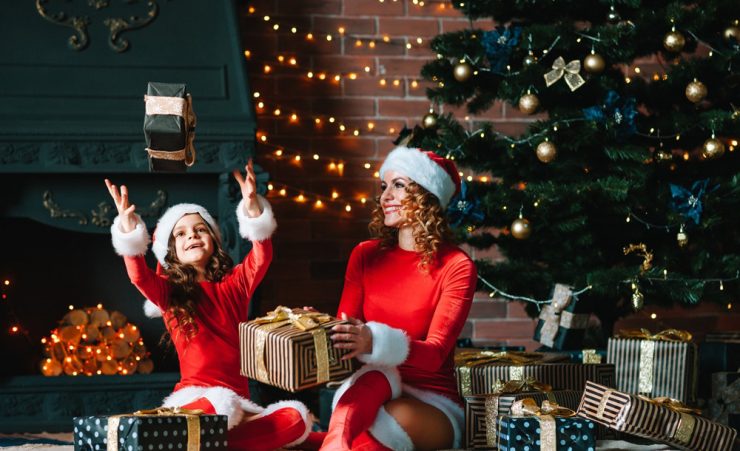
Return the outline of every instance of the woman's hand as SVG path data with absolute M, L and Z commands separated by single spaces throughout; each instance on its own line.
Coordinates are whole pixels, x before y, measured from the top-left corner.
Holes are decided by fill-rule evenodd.
M 247 216 L 252 218 L 259 217 L 262 213 L 257 196 L 256 177 L 253 168 L 253 162 L 251 157 L 245 167 L 246 173 L 246 179 L 239 170 L 234 170 L 233 173 L 234 177 L 239 184 L 244 201 L 244 212 Z
M 361 320 L 354 318 L 348 318 L 346 314 L 342 313 L 342 319 L 349 321 L 349 324 L 342 324 L 334 326 L 332 329 L 333 333 L 330 338 L 334 341 L 334 347 L 340 349 L 348 349 L 352 351 L 341 357 L 341 360 L 348 360 L 362 354 L 371 353 L 373 347 L 372 332 Z
M 120 218 L 119 225 L 121 230 L 125 233 L 133 231 L 136 227 L 137 223 L 137 219 L 135 215 L 135 205 L 129 203 L 128 191 L 126 185 L 121 185 L 120 190 L 109 180 L 105 178 L 105 183 L 110 194 L 114 201 Z

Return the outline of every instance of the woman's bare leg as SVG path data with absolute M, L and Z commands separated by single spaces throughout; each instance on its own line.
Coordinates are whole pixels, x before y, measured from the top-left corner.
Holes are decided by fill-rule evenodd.
M 448 418 L 441 410 L 414 398 L 406 397 L 400 397 L 385 404 L 385 410 L 395 419 L 408 435 L 414 444 L 415 449 L 422 451 L 449 448 L 453 445 L 454 435 L 453 427 Z

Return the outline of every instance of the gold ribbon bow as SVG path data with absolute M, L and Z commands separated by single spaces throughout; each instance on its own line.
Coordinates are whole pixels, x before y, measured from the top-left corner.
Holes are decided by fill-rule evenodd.
M 140 410 L 133 413 L 133 416 L 185 416 L 187 427 L 187 446 L 186 451 L 199 451 L 201 446 L 200 440 L 201 436 L 199 415 L 203 414 L 203 410 L 199 409 L 183 409 L 179 407 L 160 407 L 154 409 Z M 107 442 L 107 451 L 118 451 L 119 447 L 118 438 L 119 427 L 121 418 L 132 415 L 130 414 L 114 415 L 108 417 Z
M 186 129 L 187 137 L 185 147 L 182 149 L 174 151 L 166 151 L 147 148 L 145 149 L 151 158 L 180 161 L 184 160 L 185 164 L 189 167 L 193 165 L 196 159 L 194 144 L 195 135 L 196 117 L 192 105 L 192 97 L 188 93 L 185 98 L 161 96 L 144 96 L 146 115 L 159 114 L 175 115 L 183 117 Z
M 571 91 L 574 91 L 584 84 L 585 80 L 580 75 L 581 64 L 579 60 L 572 60 L 566 64 L 562 56 L 559 56 L 553 63 L 551 71 L 547 72 L 544 76 L 547 86 L 550 86 L 560 79 L 564 77 L 567 84 Z
M 673 342 L 690 342 L 693 338 L 691 333 L 687 331 L 675 329 L 667 329 L 654 334 L 652 334 L 648 329 L 642 328 L 638 330 L 636 329 L 619 330 L 618 337 L 623 338 L 635 338 L 640 339 Z
M 505 382 L 499 379 L 492 385 L 492 394 L 513 394 L 533 391 L 546 393 L 552 391 L 552 386 L 538 381 L 531 377 L 528 377 L 524 379 L 510 380 Z
M 457 368 L 459 379 L 460 391 L 463 396 L 472 395 L 472 389 L 471 368 L 477 366 L 492 363 L 506 363 L 513 364 L 509 372 L 509 379 L 522 379 L 524 378 L 522 365 L 539 361 L 545 356 L 541 353 L 534 353 L 514 351 L 462 351 L 455 355 L 455 365 Z
M 702 410 L 687 406 L 675 399 L 667 397 L 662 397 L 650 398 L 640 395 L 637 396 L 643 400 L 659 406 L 665 407 L 678 413 L 680 417 L 679 422 L 673 434 L 673 438 L 684 444 L 688 444 L 695 429 L 696 422 L 696 418 L 691 414 L 700 415 Z
M 326 330 L 319 325 L 332 320 L 331 315 L 300 309 L 293 309 L 283 306 L 279 306 L 264 316 L 253 320 L 257 325 L 255 350 L 257 358 L 257 380 L 270 384 L 270 379 L 265 360 L 265 349 L 268 332 L 286 326 L 290 325 L 302 331 L 311 331 L 316 353 L 317 373 L 317 383 L 327 382 L 330 378 L 329 345 Z
M 541 407 L 537 405 L 536 401 L 531 398 L 526 398 L 515 401 L 511 408 L 511 415 L 516 416 L 538 416 L 540 423 L 540 449 L 547 450 L 553 450 L 557 449 L 557 433 L 555 417 L 572 417 L 576 415 L 575 411 L 558 405 L 557 403 L 547 400 L 543 401 Z

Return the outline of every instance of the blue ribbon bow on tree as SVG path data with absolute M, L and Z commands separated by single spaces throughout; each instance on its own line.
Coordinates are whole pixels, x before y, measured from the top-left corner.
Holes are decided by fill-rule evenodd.
M 636 100 L 632 97 L 622 99 L 617 92 L 609 90 L 602 105 L 587 108 L 583 110 L 584 117 L 588 120 L 602 124 L 609 128 L 613 129 L 617 138 L 622 139 L 629 137 L 636 132 L 635 118 L 638 113 L 636 109 Z
M 467 183 L 462 182 L 460 192 L 452 198 L 447 209 L 447 213 L 450 224 L 454 227 L 458 227 L 463 224 L 478 225 L 482 223 L 485 217 L 479 198 L 473 198 L 469 191 Z
M 674 184 L 670 184 L 670 188 L 672 197 L 672 203 L 671 207 L 686 218 L 693 220 L 696 225 L 700 223 L 703 206 L 701 198 L 707 191 L 707 186 L 710 179 L 703 179 L 693 183 L 690 189 Z
M 485 49 L 490 65 L 490 69 L 495 72 L 503 72 L 507 65 L 513 49 L 518 45 L 522 30 L 520 26 L 506 27 L 500 26 L 493 30 L 483 32 L 482 43 Z

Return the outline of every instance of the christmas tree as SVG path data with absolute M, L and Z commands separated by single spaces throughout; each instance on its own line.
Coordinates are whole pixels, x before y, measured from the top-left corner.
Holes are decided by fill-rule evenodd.
M 482 287 L 514 299 L 528 298 L 532 315 L 552 296 L 554 284 L 567 284 L 599 319 L 608 337 L 616 319 L 649 304 L 664 305 L 718 302 L 729 307 L 740 293 L 740 152 L 735 150 L 740 129 L 740 7 L 738 0 L 680 1 L 477 0 L 453 5 L 471 19 L 492 19 L 498 25 L 488 29 L 471 29 L 439 35 L 430 43 L 438 58 L 425 65 L 421 74 L 433 84 L 427 91 L 434 108 L 403 142 L 455 159 L 468 180 L 461 196 L 451 203 L 451 219 L 468 243 L 481 249 L 496 245 L 507 259 L 499 263 L 477 261 Z M 502 133 L 494 123 L 435 113 L 435 105 L 465 106 L 472 116 L 494 109 L 518 109 L 526 127 L 517 135 Z

